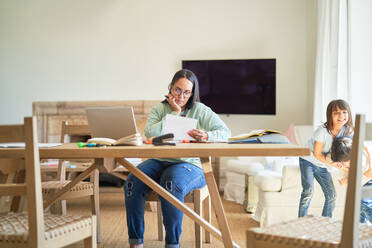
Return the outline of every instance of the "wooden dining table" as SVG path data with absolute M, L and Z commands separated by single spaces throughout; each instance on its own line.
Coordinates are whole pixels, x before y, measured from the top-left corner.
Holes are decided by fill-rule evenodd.
M 157 146 L 146 144 L 139 146 L 118 146 L 96 147 L 78 147 L 76 143 L 67 143 L 57 147 L 39 148 L 40 159 L 83 159 L 90 158 L 96 161 L 89 167 L 53 196 L 47 199 L 44 203 L 44 207 L 48 207 L 53 203 L 58 200 L 76 184 L 89 176 L 93 171 L 97 169 L 101 172 L 109 173 L 114 171 L 118 163 L 122 165 L 159 195 L 168 201 L 213 235 L 224 243 L 225 248 L 240 247 L 233 240 L 214 176 L 211 161 L 211 157 L 261 156 L 303 156 L 310 155 L 309 149 L 290 144 L 239 144 L 217 143 L 179 143 L 175 146 Z M 146 175 L 129 162 L 126 158 L 181 158 L 183 157 L 199 157 L 201 162 L 219 228 L 215 227 L 205 220 L 159 185 L 159 184 Z M 23 158 L 25 150 L 22 148 L 0 148 L 0 158 Z

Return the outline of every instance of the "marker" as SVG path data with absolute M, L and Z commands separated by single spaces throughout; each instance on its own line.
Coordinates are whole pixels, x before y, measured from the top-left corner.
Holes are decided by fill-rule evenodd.
M 182 140 L 182 143 L 190 143 L 190 140 Z
M 78 147 L 82 148 L 85 147 L 98 147 L 107 146 L 105 145 L 93 143 L 89 143 L 79 142 L 77 143 Z
M 79 142 L 77 143 L 78 147 L 81 147 L 79 148 L 87 146 L 87 144 L 83 142 Z

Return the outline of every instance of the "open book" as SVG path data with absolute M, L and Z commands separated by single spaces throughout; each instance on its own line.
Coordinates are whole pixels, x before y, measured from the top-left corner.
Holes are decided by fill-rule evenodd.
M 142 138 L 140 134 L 141 133 L 135 133 L 135 134 L 124 137 L 121 138 L 117 140 L 109 138 L 104 138 L 98 137 L 90 139 L 86 142 L 89 144 L 89 143 L 93 143 L 101 145 L 115 146 L 126 145 L 139 146 L 143 144 Z
M 240 134 L 229 138 L 229 141 L 234 141 L 243 140 L 252 137 L 259 137 L 268 134 L 279 134 L 282 132 L 270 129 L 258 129 L 256 130 L 252 130 L 251 132 L 247 133 Z

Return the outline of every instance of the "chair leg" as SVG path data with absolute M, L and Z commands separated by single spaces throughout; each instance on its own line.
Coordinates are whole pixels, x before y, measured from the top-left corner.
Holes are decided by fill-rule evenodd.
M 96 248 L 97 246 L 97 235 L 96 237 L 97 231 L 97 220 L 96 216 L 92 216 L 92 236 L 85 239 L 84 240 L 84 248 Z
M 91 179 L 91 181 L 93 176 L 93 185 L 94 183 L 93 195 L 91 196 L 91 200 L 92 214 L 95 215 L 96 215 L 96 225 L 97 239 L 97 243 L 101 243 L 100 221 L 100 212 L 99 193 L 99 172 L 97 168 L 92 174 Z
M 203 213 L 203 209 L 200 191 L 199 190 L 195 190 L 194 193 L 194 207 L 195 213 L 199 215 L 199 216 L 203 216 L 202 213 Z M 197 248 L 201 248 L 202 246 L 202 230 L 199 224 L 195 223 L 195 247 Z
M 67 213 L 66 200 L 62 200 L 55 202 L 50 208 L 50 212 L 53 214 L 61 215 L 65 216 Z
M 207 222 L 211 223 L 211 199 L 209 195 L 204 199 L 203 204 L 203 208 L 204 218 Z M 211 243 L 211 239 L 212 239 L 211 233 L 205 230 L 205 242 L 207 243 Z
M 161 203 L 159 199 L 156 203 L 157 205 L 157 215 L 158 231 L 158 239 L 159 241 L 163 241 L 164 239 L 164 233 L 163 220 L 162 216 Z

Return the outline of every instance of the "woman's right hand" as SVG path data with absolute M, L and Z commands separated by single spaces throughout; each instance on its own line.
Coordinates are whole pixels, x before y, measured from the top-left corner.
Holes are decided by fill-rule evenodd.
M 171 94 L 169 93 L 166 98 L 166 99 L 170 105 L 172 110 L 172 111 L 176 112 L 178 114 L 182 113 L 181 112 L 181 108 L 175 101 L 175 97 Z

